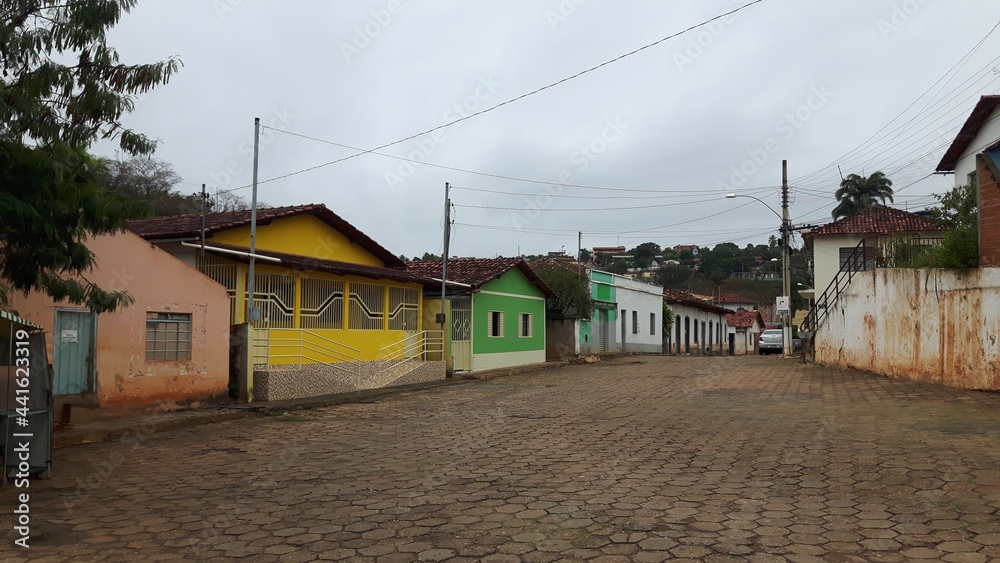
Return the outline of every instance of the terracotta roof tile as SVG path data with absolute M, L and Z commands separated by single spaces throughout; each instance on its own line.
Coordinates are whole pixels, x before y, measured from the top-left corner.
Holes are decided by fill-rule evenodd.
M 512 269 L 517 268 L 547 297 L 556 297 L 555 293 L 544 283 L 522 258 L 497 258 L 491 259 L 462 258 L 448 260 L 448 280 L 470 285 L 474 290 L 478 289 L 483 285 L 500 277 Z M 436 278 L 441 278 L 442 272 L 442 262 L 438 261 L 411 262 L 407 268 L 412 272 L 425 276 Z
M 914 233 L 946 230 L 942 226 L 921 215 L 881 205 L 875 205 L 803 234 L 804 238 L 810 238 L 821 235 L 885 234 L 904 233 Z
M 257 209 L 257 226 L 264 225 L 278 219 L 308 214 L 315 216 L 382 261 L 390 268 L 405 268 L 405 263 L 375 241 L 322 204 L 309 204 L 305 205 Z M 129 221 L 128 229 L 145 239 L 150 240 L 200 237 L 201 228 L 201 214 L 188 214 Z M 251 210 L 210 213 L 206 215 L 206 235 L 251 225 Z
M 664 301 L 669 304 L 676 304 L 688 306 L 702 310 L 719 314 L 723 314 L 728 313 L 728 310 L 712 303 L 710 301 L 698 298 L 687 292 L 672 290 L 664 288 L 663 293 Z
M 739 328 L 750 328 L 759 322 L 759 326 L 763 328 L 765 324 L 762 317 L 758 311 L 741 311 L 727 314 L 727 324 L 732 327 Z
M 755 299 L 748 298 L 735 293 L 729 292 L 713 297 L 712 301 L 717 304 L 736 303 L 756 303 Z

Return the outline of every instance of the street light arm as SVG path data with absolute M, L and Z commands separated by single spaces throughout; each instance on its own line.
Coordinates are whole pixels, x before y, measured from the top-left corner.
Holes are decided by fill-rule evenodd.
M 730 199 L 738 198 L 740 197 L 753 199 L 761 203 L 766 207 L 773 213 L 778 217 L 783 220 L 782 216 L 772 208 L 764 201 L 754 196 L 730 193 L 725 194 L 725 198 Z

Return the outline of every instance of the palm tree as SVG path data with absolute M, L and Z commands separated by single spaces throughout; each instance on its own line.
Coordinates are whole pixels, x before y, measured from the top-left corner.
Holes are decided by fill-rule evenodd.
M 855 174 L 851 174 L 842 180 L 840 187 L 835 194 L 838 203 L 832 212 L 833 219 L 847 216 L 866 208 L 874 206 L 878 203 L 893 202 L 893 195 L 892 182 L 883 172 L 879 171 L 866 177 Z

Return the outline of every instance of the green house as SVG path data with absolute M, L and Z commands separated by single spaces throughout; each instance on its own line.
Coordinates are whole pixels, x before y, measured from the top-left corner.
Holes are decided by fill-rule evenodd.
M 545 300 L 555 294 L 520 258 L 475 259 L 449 259 L 446 297 L 450 304 L 449 327 L 450 353 L 455 371 L 476 371 L 545 362 Z M 411 272 L 434 278 L 442 278 L 442 262 L 418 262 L 408 265 Z M 425 309 L 440 308 L 440 291 L 429 290 L 425 291 Z

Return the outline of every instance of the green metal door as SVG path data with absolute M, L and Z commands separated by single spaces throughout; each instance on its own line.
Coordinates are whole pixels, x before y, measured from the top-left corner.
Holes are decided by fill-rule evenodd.
M 58 395 L 75 395 L 93 391 L 91 384 L 93 380 L 94 364 L 96 315 L 88 311 L 62 311 L 56 310 L 55 329 L 53 336 L 53 394 Z

